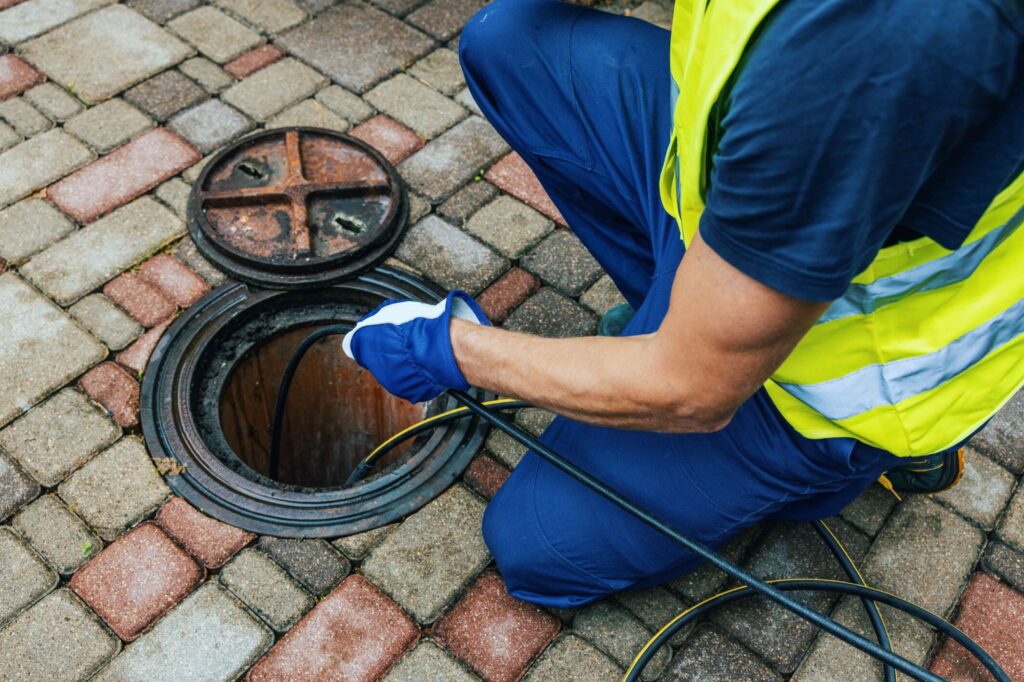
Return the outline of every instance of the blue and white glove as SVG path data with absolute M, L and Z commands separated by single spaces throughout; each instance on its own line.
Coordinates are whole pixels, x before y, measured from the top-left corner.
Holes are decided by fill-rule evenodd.
M 490 327 L 489 322 L 478 304 L 465 292 L 456 290 L 449 293 L 445 299 L 434 305 L 402 300 L 388 300 L 360 320 L 343 339 L 343 349 L 346 355 L 371 372 L 381 385 L 391 393 L 414 403 L 433 399 L 449 388 L 467 390 L 469 385 L 456 364 L 450 336 L 450 323 L 453 316 Z

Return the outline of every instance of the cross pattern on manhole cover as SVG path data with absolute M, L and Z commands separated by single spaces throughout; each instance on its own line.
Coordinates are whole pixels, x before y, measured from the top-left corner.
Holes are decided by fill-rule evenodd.
M 190 204 L 192 222 L 216 247 L 242 262 L 288 268 L 343 261 L 390 238 L 402 226 L 396 223 L 404 206 L 401 188 L 395 171 L 375 150 L 358 140 L 325 130 L 301 128 L 264 131 L 241 141 L 213 159 L 197 181 Z

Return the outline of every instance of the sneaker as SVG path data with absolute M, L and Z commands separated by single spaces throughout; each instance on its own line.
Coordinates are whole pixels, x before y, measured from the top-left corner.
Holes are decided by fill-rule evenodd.
M 599 336 L 614 337 L 621 336 L 625 328 L 634 316 L 635 312 L 629 304 L 620 304 L 610 309 L 604 314 L 600 320 L 597 331 Z
M 956 485 L 961 479 L 964 468 L 964 452 L 962 447 L 923 457 L 915 457 L 907 464 L 888 471 L 879 481 L 882 485 L 897 493 L 921 493 L 930 494 L 940 492 Z

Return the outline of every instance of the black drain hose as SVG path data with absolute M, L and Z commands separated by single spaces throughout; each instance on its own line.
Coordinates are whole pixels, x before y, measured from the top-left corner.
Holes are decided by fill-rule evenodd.
M 807 579 L 762 580 L 700 543 L 685 536 L 541 443 L 529 433 L 462 391 L 450 390 L 450 394 L 467 408 L 468 412 L 449 416 L 453 418 L 475 414 L 531 450 L 553 466 L 743 584 L 712 597 L 684 612 L 671 621 L 642 649 L 627 672 L 625 681 L 637 681 L 645 663 L 677 632 L 694 619 L 725 603 L 758 593 L 848 644 L 868 654 L 886 665 L 886 679 L 894 679 L 893 667 L 918 680 L 942 682 L 943 678 L 893 652 L 874 601 L 887 604 L 931 625 L 963 646 L 1000 682 L 1011 682 L 1009 677 L 985 650 L 960 630 L 940 617 L 906 600 L 864 585 L 862 576 L 828 527 L 819 521 L 815 527 L 853 582 Z M 868 608 L 868 613 L 881 645 L 871 641 L 786 594 L 793 590 L 835 592 L 858 596 Z M 278 394 L 271 445 L 271 473 L 275 476 L 279 463 L 280 433 L 288 391 L 295 372 L 304 355 L 316 341 L 326 336 L 346 333 L 349 327 L 331 326 L 317 330 L 303 340 L 286 368 Z M 413 426 L 392 446 L 419 432 Z M 372 467 L 373 460 L 368 457 L 363 463 Z

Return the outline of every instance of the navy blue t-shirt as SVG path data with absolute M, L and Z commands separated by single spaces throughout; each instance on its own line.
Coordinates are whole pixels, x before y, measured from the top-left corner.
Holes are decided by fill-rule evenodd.
M 756 280 L 798 298 L 823 301 L 838 298 L 885 244 L 925 235 L 951 249 L 959 246 L 996 194 L 1024 169 L 1024 0 L 783 0 L 765 21 L 712 116 L 710 184 L 701 225 L 702 238 L 723 258 Z

